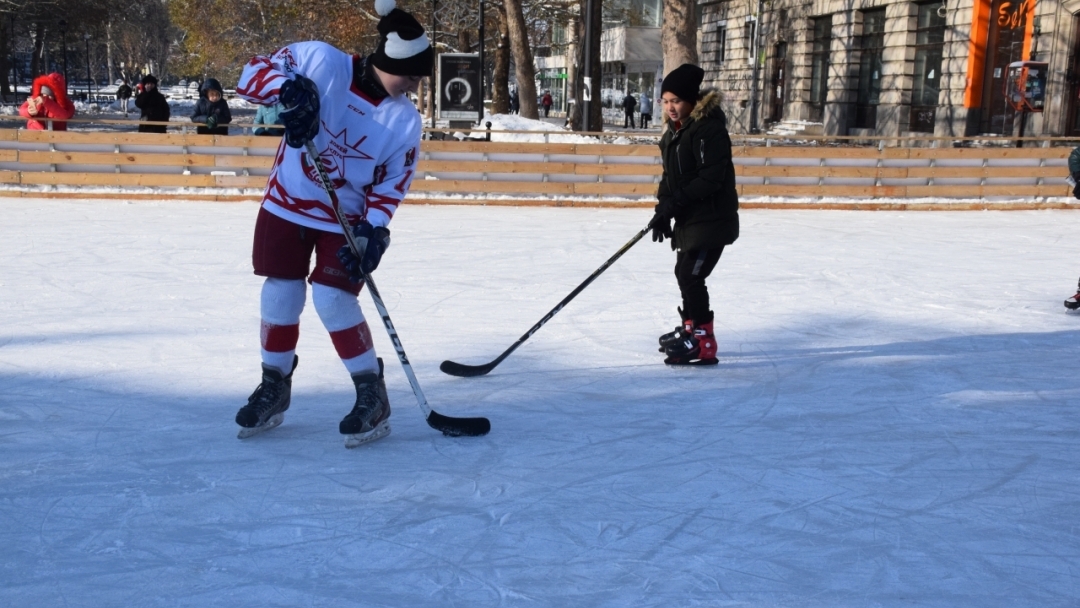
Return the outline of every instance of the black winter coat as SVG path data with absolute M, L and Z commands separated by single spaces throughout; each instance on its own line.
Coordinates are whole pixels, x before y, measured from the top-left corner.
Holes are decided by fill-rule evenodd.
M 663 165 L 663 174 L 657 193 L 658 198 L 670 197 L 676 206 L 672 248 L 682 250 L 714 249 L 734 243 L 739 234 L 738 201 L 730 138 L 726 128 L 726 117 L 720 106 L 720 92 L 710 91 L 696 105 L 691 114 L 677 129 L 669 120 L 667 130 L 659 143 Z
M 203 126 L 197 127 L 197 134 L 228 135 L 229 131 L 227 124 L 231 122 L 231 111 L 224 97 L 223 90 L 219 82 L 213 78 L 208 78 L 200 88 L 200 97 L 196 104 L 191 118 L 193 122 L 205 124 L 210 116 L 215 116 L 218 126 L 213 129 Z M 212 103 L 208 98 L 207 94 L 209 90 L 215 90 L 223 95 L 217 101 Z
M 140 121 L 169 122 L 171 115 L 171 110 L 166 97 L 155 88 L 153 91 L 145 91 L 136 95 L 135 104 L 141 111 Z M 157 133 L 166 133 L 167 127 L 163 125 L 139 125 L 138 132 Z

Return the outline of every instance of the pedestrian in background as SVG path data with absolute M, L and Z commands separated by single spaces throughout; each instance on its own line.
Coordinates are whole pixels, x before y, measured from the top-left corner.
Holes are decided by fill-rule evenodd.
M 158 80 L 154 75 L 146 74 L 137 86 L 138 93 L 135 99 L 135 106 L 141 110 L 140 121 L 167 122 L 171 119 L 171 110 L 166 98 L 158 89 Z M 140 124 L 137 132 L 146 133 L 166 133 L 167 125 L 157 125 Z
M 640 128 L 644 130 L 648 128 L 648 123 L 651 122 L 652 117 L 653 103 L 647 92 L 642 92 L 640 102 Z

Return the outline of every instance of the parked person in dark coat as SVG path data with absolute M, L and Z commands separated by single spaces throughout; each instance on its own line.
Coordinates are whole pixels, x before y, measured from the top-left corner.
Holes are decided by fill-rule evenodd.
M 510 114 L 518 114 L 520 109 L 520 99 L 518 90 L 516 89 L 511 93 L 510 98 Z
M 622 105 L 624 109 L 624 128 L 636 128 L 634 119 L 635 109 L 637 102 L 636 98 L 632 94 L 627 93 L 622 102 Z
M 1068 166 L 1072 188 L 1072 193 L 1075 198 L 1080 199 L 1080 147 L 1076 147 L 1071 153 L 1068 159 Z M 1077 293 L 1064 301 L 1064 305 L 1067 309 L 1072 310 L 1080 309 L 1080 281 L 1078 285 Z
M 675 273 L 682 297 L 682 326 L 660 338 L 661 349 L 668 355 L 664 362 L 673 365 L 716 365 L 717 342 L 713 332 L 714 314 L 710 306 L 705 280 L 711 273 L 726 246 L 734 242 L 739 236 L 738 200 L 730 139 L 726 126 L 726 117 L 720 106 L 721 94 L 710 90 L 702 97 L 699 90 L 705 72 L 700 67 L 685 63 L 663 79 L 661 99 L 668 128 L 660 141 L 663 169 L 654 216 L 650 223 L 654 242 L 669 238 L 676 253 Z
M 133 91 L 130 85 L 125 80 L 118 88 L 116 93 L 117 101 L 125 115 L 127 115 L 128 109 L 128 103 L 132 96 Z
M 142 79 L 138 86 L 139 92 L 135 99 L 135 106 L 141 110 L 140 121 L 163 122 L 169 122 L 171 115 L 171 110 L 166 97 L 157 89 L 158 81 L 153 75 L 147 74 Z M 148 133 L 166 133 L 167 126 L 163 125 L 152 125 L 140 124 L 137 132 Z
M 201 125 L 197 129 L 198 134 L 228 135 L 229 131 L 227 124 L 231 122 L 231 112 L 224 96 L 224 92 L 218 80 L 209 77 L 200 88 L 200 97 L 191 116 L 192 121 Z

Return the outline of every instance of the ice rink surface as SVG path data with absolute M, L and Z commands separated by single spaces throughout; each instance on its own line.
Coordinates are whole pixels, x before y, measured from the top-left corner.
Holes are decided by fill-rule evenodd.
M 1062 308 L 1080 273 L 1076 212 L 918 212 L 742 211 L 742 238 L 725 252 L 710 282 L 721 365 L 703 369 L 666 368 L 655 337 L 675 326 L 678 301 L 669 247 L 643 240 L 487 377 L 453 379 L 437 369 L 444 358 L 477 365 L 497 356 L 646 224 L 649 210 L 403 206 L 391 226 L 393 243 L 375 277 L 428 399 L 441 414 L 490 417 L 493 430 L 486 438 L 445 438 L 427 426 L 366 293 L 359 297 L 387 367 L 393 434 L 357 450 L 345 450 L 336 423 L 352 407 L 353 387 L 310 303 L 303 314 L 291 408 L 281 428 L 242 442 L 232 418 L 259 380 L 259 279 L 249 271 L 255 204 L 7 199 L 0 228 L 0 606 L 408 606 L 669 607 L 1076 606 L 1080 594 L 1080 317 Z

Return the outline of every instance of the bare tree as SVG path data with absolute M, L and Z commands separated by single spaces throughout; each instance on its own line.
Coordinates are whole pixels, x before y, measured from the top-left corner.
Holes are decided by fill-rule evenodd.
M 524 118 L 539 119 L 538 113 L 535 80 L 535 68 L 529 40 L 527 27 L 522 8 L 522 0 L 504 0 L 504 4 L 512 53 L 515 65 L 515 74 L 518 88 L 520 103 L 520 113 Z
M 661 43 L 663 54 L 665 75 L 672 70 L 685 63 L 698 64 L 697 43 L 696 0 L 663 0 L 663 17 L 661 27 Z
M 491 110 L 492 114 L 508 114 L 510 109 L 510 97 L 508 84 L 510 67 L 510 42 L 508 25 L 504 6 L 496 5 L 496 26 L 495 31 L 496 41 L 492 77 L 492 103 Z

